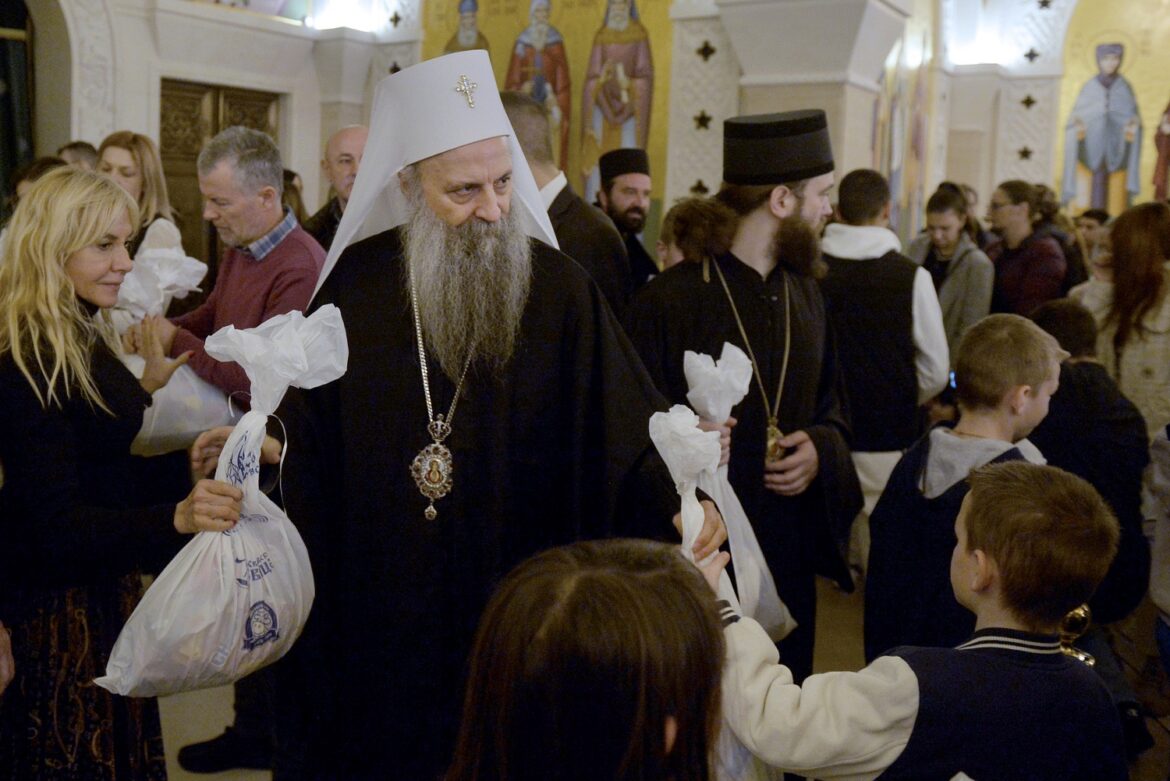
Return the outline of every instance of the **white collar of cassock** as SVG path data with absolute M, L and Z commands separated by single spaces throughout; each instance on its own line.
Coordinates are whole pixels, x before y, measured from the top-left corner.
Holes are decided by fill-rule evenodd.
M 345 249 L 352 243 L 408 222 L 409 205 L 399 185 L 398 173 L 410 164 L 465 145 L 493 137 L 507 136 L 513 162 L 511 209 L 517 212 L 526 233 L 552 246 L 558 247 L 543 201 L 503 107 L 486 50 L 475 50 L 444 55 L 418 64 L 383 79 L 376 89 L 367 144 L 355 184 L 317 284 L 318 290 Z

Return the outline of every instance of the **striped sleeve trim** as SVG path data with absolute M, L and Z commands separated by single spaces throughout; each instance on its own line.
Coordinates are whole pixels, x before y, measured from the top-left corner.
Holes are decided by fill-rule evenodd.
M 716 604 L 718 610 L 721 623 L 724 628 L 739 621 L 740 617 L 735 608 L 731 606 L 727 600 L 718 600 Z

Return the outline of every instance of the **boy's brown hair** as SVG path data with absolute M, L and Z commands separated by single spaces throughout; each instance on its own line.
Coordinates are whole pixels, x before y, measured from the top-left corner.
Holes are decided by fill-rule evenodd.
M 1069 357 L 1053 336 L 1025 318 L 1012 314 L 993 314 L 980 320 L 967 331 L 960 343 L 955 364 L 956 398 L 961 407 L 969 410 L 997 408 L 1009 390 L 1022 385 L 1037 387 L 1049 379 L 1053 360 L 1058 363 Z
M 1038 630 L 1053 630 L 1070 610 L 1088 601 L 1107 572 L 1116 553 L 1120 531 L 1114 514 L 1099 494 L 1086 480 L 1054 467 L 1014 461 L 983 466 L 969 474 L 970 496 L 965 523 L 968 551 L 981 550 L 998 565 L 1003 603 L 1023 624 Z

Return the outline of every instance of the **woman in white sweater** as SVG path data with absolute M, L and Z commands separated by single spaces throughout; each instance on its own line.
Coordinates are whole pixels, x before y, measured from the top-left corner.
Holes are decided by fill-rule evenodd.
M 1121 390 L 1141 411 L 1151 438 L 1170 422 L 1170 259 L 1170 207 L 1163 203 L 1151 202 L 1132 207 L 1114 221 L 1110 230 L 1111 260 L 1102 262 L 1104 276 L 1095 269 L 1096 278 L 1073 289 L 1069 294 L 1093 312 L 1099 326 L 1098 357 L 1116 380 Z

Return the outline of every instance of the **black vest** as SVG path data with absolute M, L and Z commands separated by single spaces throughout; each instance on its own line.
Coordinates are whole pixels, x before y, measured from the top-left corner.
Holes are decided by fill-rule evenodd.
M 904 450 L 912 444 L 921 432 L 913 334 L 913 283 L 918 266 L 895 250 L 879 258 L 867 260 L 840 259 L 825 255 L 829 270 L 821 284 L 828 314 L 836 337 L 841 373 L 849 399 L 853 436 L 852 450 L 862 452 L 879 452 Z

